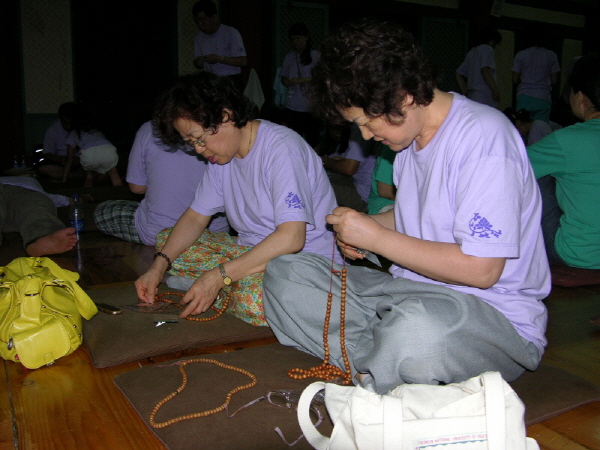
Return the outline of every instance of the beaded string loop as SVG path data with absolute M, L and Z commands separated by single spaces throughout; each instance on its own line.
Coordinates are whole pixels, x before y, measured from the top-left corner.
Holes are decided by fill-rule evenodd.
M 149 423 L 154 428 L 163 428 L 178 422 L 211 415 L 215 414 L 226 409 L 231 401 L 232 396 L 238 392 L 252 387 L 257 384 L 257 379 L 253 374 L 243 369 L 234 366 L 228 365 L 213 359 L 200 358 L 191 359 L 177 362 L 182 378 L 182 382 L 178 389 L 157 403 L 153 409 L 149 417 Z M 197 362 L 211 363 L 223 368 L 236 371 L 249 377 L 252 381 L 247 384 L 239 386 L 229 391 L 223 404 L 215 408 L 196 413 L 184 415 L 162 422 L 155 422 L 155 416 L 161 407 L 184 390 L 188 381 L 188 377 L 184 367 L 188 364 Z
M 230 293 L 228 292 L 225 300 L 223 304 L 221 309 L 215 307 L 211 305 L 211 309 L 217 312 L 213 317 L 202 318 L 187 316 L 186 320 L 202 322 L 214 320 L 221 316 L 225 312 L 229 305 L 230 299 Z M 183 294 L 174 292 L 165 292 L 156 296 L 157 299 L 160 299 L 160 301 L 170 303 L 176 305 L 178 308 L 183 309 L 183 306 L 179 303 L 173 300 L 163 298 L 163 296 L 173 295 L 183 297 Z
M 330 286 L 327 300 L 327 304 L 323 332 L 324 356 L 323 364 L 307 369 L 294 368 L 288 371 L 288 377 L 295 379 L 303 379 L 313 377 L 321 378 L 327 381 L 340 380 L 341 384 L 347 385 L 351 384 L 352 377 L 351 370 L 346 348 L 345 339 L 345 316 L 347 271 L 344 257 L 343 269 L 340 271 L 335 270 L 333 265 L 334 255 L 332 255 L 332 264 L 330 278 Z M 330 349 L 328 340 L 330 319 L 333 300 L 333 276 L 341 276 L 340 311 L 340 345 L 345 371 L 329 363 L 330 353 Z M 334 238 L 334 253 L 336 240 Z

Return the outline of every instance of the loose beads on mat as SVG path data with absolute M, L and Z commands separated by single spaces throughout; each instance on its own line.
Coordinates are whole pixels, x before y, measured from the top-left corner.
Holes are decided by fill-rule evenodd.
M 201 318 L 189 316 L 186 317 L 186 320 L 202 322 L 205 321 L 210 321 L 215 319 L 221 316 L 225 312 L 229 305 L 230 299 L 230 293 L 228 292 L 225 300 L 223 304 L 221 309 L 211 306 L 210 308 L 217 312 L 215 315 L 207 318 Z M 157 295 L 157 298 L 164 302 L 170 303 L 175 305 L 181 309 L 184 307 L 179 303 L 175 301 L 168 299 L 163 298 L 163 296 L 172 295 L 183 297 L 183 294 L 179 293 L 171 292 L 167 292 Z
M 163 428 L 178 422 L 191 419 L 208 416 L 217 413 L 226 409 L 230 402 L 233 395 L 240 391 L 253 387 L 257 384 L 257 380 L 255 376 L 248 371 L 237 367 L 225 364 L 213 359 L 201 358 L 196 358 L 178 362 L 180 372 L 182 375 L 182 382 L 178 389 L 157 403 L 150 415 L 149 420 L 149 424 L 154 428 Z M 183 391 L 187 385 L 188 379 L 185 367 L 187 364 L 199 362 L 211 363 L 223 368 L 236 371 L 249 377 L 252 381 L 245 385 L 239 386 L 231 390 L 226 396 L 225 402 L 218 407 L 200 412 L 180 416 L 164 422 L 155 422 L 155 417 L 160 408 L 165 404 Z

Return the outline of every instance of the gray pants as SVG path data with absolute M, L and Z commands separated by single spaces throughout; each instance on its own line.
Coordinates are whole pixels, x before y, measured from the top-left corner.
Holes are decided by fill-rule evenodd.
M 64 223 L 58 218 L 55 205 L 47 196 L 39 192 L 18 186 L 0 184 L 0 225 L 1 231 L 17 231 L 21 235 L 25 249 L 38 238 L 51 234 L 66 227 Z M 0 233 L 0 244 L 3 238 Z
M 499 371 L 506 381 L 512 381 L 520 376 L 526 369 L 535 370 L 542 356 L 535 345 L 519 336 L 515 329 L 505 316 L 479 298 L 441 286 L 398 278 L 394 279 L 389 274 L 359 266 L 348 266 L 345 327 L 346 347 L 354 375 L 358 372 L 366 374 L 363 384 L 372 384 L 377 392 L 383 393 L 403 383 L 441 384 L 463 381 L 486 371 Z M 330 287 L 331 262 L 327 258 L 309 253 L 281 256 L 269 262 L 264 277 L 263 296 L 266 319 L 281 344 L 294 347 L 323 359 L 323 329 L 327 297 Z M 339 338 L 339 297 L 341 277 L 333 276 L 334 299 L 329 330 L 330 362 L 343 369 Z

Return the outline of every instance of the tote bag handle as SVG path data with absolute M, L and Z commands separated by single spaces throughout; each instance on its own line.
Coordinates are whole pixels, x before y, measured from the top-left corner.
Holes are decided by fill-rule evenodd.
M 328 448 L 330 439 L 320 433 L 311 421 L 309 412 L 312 400 L 316 393 L 326 388 L 324 382 L 314 382 L 305 388 L 300 397 L 297 411 L 299 424 L 306 439 L 316 450 L 325 450 Z
M 486 422 L 488 446 L 488 450 L 504 450 L 506 447 L 506 416 L 504 390 L 504 382 L 499 372 L 487 372 L 482 374 L 485 402 Z

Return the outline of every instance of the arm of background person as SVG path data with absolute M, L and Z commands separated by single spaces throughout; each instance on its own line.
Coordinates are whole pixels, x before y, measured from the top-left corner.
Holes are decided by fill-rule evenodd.
M 334 172 L 346 175 L 354 175 L 358 169 L 360 164 L 358 161 L 351 159 L 344 158 L 338 159 L 323 155 L 321 158 L 323 162 L 325 168 Z
M 203 60 L 210 64 L 214 64 L 218 63 L 238 67 L 243 67 L 247 65 L 247 56 L 236 56 L 238 57 L 231 56 L 227 56 L 214 54 L 204 55 Z
M 396 188 L 394 185 L 390 185 L 379 181 L 377 183 L 377 187 L 378 195 L 381 197 L 391 200 L 395 200 Z
M 145 194 L 147 187 L 146 185 L 137 185 L 132 183 L 128 183 L 129 188 L 132 193 L 137 194 Z
M 482 76 L 485 82 L 492 91 L 492 97 L 495 101 L 499 101 L 499 93 L 498 86 L 496 82 L 493 77 L 491 69 L 488 67 L 482 67 L 481 72 Z
M 520 73 L 512 71 L 512 81 L 514 85 L 518 85 L 521 82 Z
M 72 145 L 68 145 L 67 152 L 67 158 L 65 164 L 62 181 L 64 184 L 67 180 L 73 163 L 75 149 Z
M 466 96 L 467 95 L 467 91 L 466 78 L 462 75 L 457 72 L 455 72 L 456 80 L 459 87 L 459 89 L 462 95 Z

